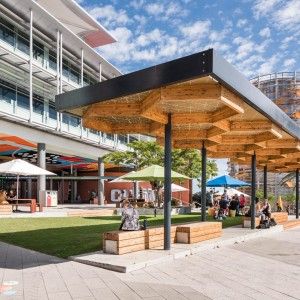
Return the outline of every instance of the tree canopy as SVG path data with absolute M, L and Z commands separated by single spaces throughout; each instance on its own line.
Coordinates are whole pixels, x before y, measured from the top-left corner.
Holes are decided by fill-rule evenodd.
M 159 145 L 155 142 L 143 141 L 135 141 L 128 144 L 129 149 L 126 151 L 118 151 L 110 153 L 104 156 L 104 162 L 111 163 L 118 165 L 133 165 L 137 171 L 151 165 L 156 164 L 162 166 L 164 165 L 164 148 Z M 172 152 L 172 170 L 185 175 L 191 178 L 198 178 L 201 174 L 201 156 L 199 150 L 189 149 L 174 149 Z M 210 177 L 216 176 L 218 171 L 216 162 L 213 160 L 207 160 L 207 176 Z

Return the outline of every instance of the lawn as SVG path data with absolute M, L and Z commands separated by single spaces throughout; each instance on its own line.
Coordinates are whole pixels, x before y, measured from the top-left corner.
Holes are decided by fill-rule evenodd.
M 95 251 L 102 249 L 102 233 L 113 230 L 118 230 L 120 223 L 120 216 L 106 216 L 104 217 L 72 217 L 50 218 L 26 218 L 4 219 L 0 220 L 0 240 L 12 244 L 52 255 L 59 257 L 65 258 L 69 256 Z M 198 221 L 200 218 L 199 214 L 190 214 L 188 215 L 182 215 L 172 216 L 172 224 Z M 149 226 L 154 226 L 163 224 L 163 216 L 151 217 L 143 217 L 142 215 L 141 219 L 146 218 Z M 228 218 L 223 221 L 223 228 L 243 223 L 241 217 L 234 218 Z

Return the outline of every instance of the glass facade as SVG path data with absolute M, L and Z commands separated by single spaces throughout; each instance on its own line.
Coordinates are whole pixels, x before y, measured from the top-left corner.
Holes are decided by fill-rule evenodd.
M 25 54 L 29 56 L 30 45 L 29 40 L 29 35 L 22 31 L 6 20 L 0 17 L 0 40 L 6 43 Z M 50 49 L 34 38 L 33 41 L 33 59 L 39 63 L 45 68 L 48 68 L 56 72 L 56 52 Z M 67 58 L 63 58 L 63 73 L 64 79 L 77 85 L 81 85 L 81 73 L 77 63 L 76 64 Z M 87 73 L 85 71 L 84 73 L 83 85 L 88 85 L 93 84 L 97 82 L 97 80 Z

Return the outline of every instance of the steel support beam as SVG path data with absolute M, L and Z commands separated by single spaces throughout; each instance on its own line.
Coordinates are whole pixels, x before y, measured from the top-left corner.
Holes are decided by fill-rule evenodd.
M 263 180 L 264 184 L 263 187 L 263 191 L 264 199 L 267 199 L 268 198 L 267 187 L 267 166 L 264 166 L 263 173 Z
M 83 88 L 84 78 L 84 51 L 85 50 L 81 49 L 81 85 Z
M 26 179 L 27 183 L 27 193 L 26 197 L 29 199 L 33 198 L 32 197 L 32 180 L 33 179 L 30 178 Z
M 104 204 L 105 197 L 104 194 L 104 180 L 99 178 L 98 181 L 98 204 L 103 206 Z M 103 159 L 104 158 L 100 157 L 98 159 L 98 176 L 104 176 L 105 167 L 104 164 Z
M 102 63 L 99 63 L 99 82 L 102 82 Z
M 206 148 L 204 142 L 203 143 L 201 151 L 201 159 L 202 159 L 201 163 L 202 167 L 201 172 L 201 221 L 205 221 L 206 219 L 206 177 L 207 159 L 207 153 Z
M 170 250 L 171 246 L 171 177 L 172 155 L 172 119 L 171 114 L 168 114 L 168 122 L 165 126 L 165 150 L 164 157 L 164 250 Z
M 255 217 L 256 211 L 255 211 L 256 187 L 256 154 L 254 154 L 252 155 L 251 166 L 251 188 L 251 229 L 255 229 Z
M 44 143 L 38 143 L 37 146 L 37 162 L 39 167 L 45 169 L 46 169 L 46 144 Z M 45 191 L 46 189 L 46 176 L 44 175 L 39 175 L 37 181 L 37 198 L 40 199 L 40 191 Z
M 296 208 L 296 218 L 299 219 L 299 169 L 297 169 L 296 172 L 296 206 L 295 204 Z
M 32 68 L 33 52 L 33 12 L 31 8 L 30 11 L 30 21 L 29 40 L 29 122 L 32 123 L 33 102 L 33 88 L 32 90 L 33 82 L 32 78 L 33 74 Z
M 56 76 L 57 94 L 61 93 L 60 92 L 60 32 L 61 31 L 57 30 L 57 34 L 56 49 L 56 65 L 57 63 L 56 70 Z M 59 112 L 57 112 L 57 130 L 60 130 L 60 123 L 61 113 Z

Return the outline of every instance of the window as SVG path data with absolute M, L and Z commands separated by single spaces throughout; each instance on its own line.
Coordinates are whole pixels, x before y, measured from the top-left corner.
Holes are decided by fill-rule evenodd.
M 120 134 L 119 136 L 118 134 L 118 140 L 120 143 L 127 144 L 127 135 Z
M 33 42 L 33 58 L 38 61 L 42 63 L 43 63 L 44 57 L 44 45 L 40 43 L 35 40 Z
M 42 115 L 43 115 L 44 111 L 44 102 L 43 100 L 33 99 L 33 110 L 34 112 L 39 114 Z
M 106 139 L 114 140 L 114 134 L 112 134 L 106 133 Z
M 17 37 L 17 48 L 21 51 L 29 55 L 29 37 L 28 35 L 24 33 L 19 31 Z
M 29 109 L 29 97 L 27 91 L 18 88 L 17 95 L 17 103 L 18 107 L 20 107 L 25 109 Z
M 80 70 L 77 68 L 73 66 L 71 66 L 70 71 L 70 80 L 74 81 L 75 82 L 78 84 L 82 83 L 79 81 L 81 81 Z
M 129 143 L 136 141 L 138 141 L 138 138 L 134 136 L 129 135 Z
M 64 77 L 69 78 L 69 70 L 70 72 L 69 67 L 69 62 L 67 60 L 63 59 L 63 71 L 62 69 L 63 76 L 66 76 Z
M 57 113 L 54 106 L 50 105 L 49 106 L 49 118 L 56 120 L 57 120 Z
M 71 116 L 69 116 L 70 126 L 77 127 L 79 127 L 81 123 L 81 119 L 77 117 L 69 115 Z
M 14 101 L 16 96 L 16 92 L 15 89 L 9 88 L 6 86 L 4 86 L 0 85 L 0 96 L 1 100 L 3 100 L 8 103 L 10 104 L 12 100 L 13 101 Z
M 57 62 L 56 53 L 54 51 L 50 50 L 49 51 L 49 67 L 54 70 L 56 71 L 57 66 Z
M 15 37 L 14 26 L 5 20 L 1 18 L 0 19 L 0 39 L 4 41 L 13 46 L 15 45 Z

